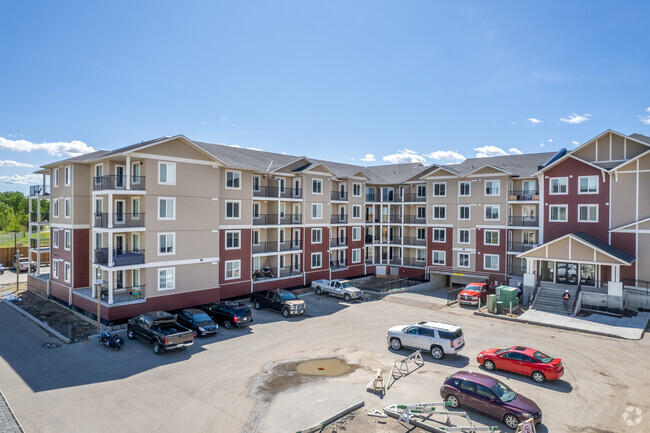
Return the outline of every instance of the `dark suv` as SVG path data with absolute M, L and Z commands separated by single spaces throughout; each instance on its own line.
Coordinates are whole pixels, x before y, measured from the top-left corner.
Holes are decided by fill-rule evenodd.
M 240 302 L 226 301 L 222 301 L 205 306 L 203 309 L 216 323 L 221 324 L 227 329 L 230 329 L 234 327 L 244 327 L 249 325 L 253 320 L 252 313 L 249 307 Z

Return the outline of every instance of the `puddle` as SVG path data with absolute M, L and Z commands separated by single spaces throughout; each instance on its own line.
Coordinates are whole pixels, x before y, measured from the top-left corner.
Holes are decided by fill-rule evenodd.
M 296 371 L 300 374 L 314 376 L 325 376 L 332 377 L 344 375 L 352 370 L 353 366 L 345 363 L 340 358 L 328 358 L 324 359 L 311 360 L 299 363 L 296 367 Z

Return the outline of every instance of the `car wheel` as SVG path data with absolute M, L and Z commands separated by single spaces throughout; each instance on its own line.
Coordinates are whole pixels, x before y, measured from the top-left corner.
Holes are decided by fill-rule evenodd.
M 390 340 L 390 344 L 393 349 L 396 350 L 400 350 L 402 347 L 401 341 L 397 338 L 391 338 Z
M 282 310 L 282 315 L 286 318 L 290 317 L 290 311 L 286 308 Z
M 254 303 L 254 307 L 256 310 L 260 310 L 261 308 L 261 303 L 260 305 L 259 301 L 257 301 Z
M 130 339 L 134 339 L 135 337 L 134 333 L 132 329 L 128 329 L 127 332 L 127 337 Z
M 519 419 L 514 415 L 509 413 L 505 415 L 503 420 L 506 425 L 507 426 L 512 429 L 516 429 L 520 423 Z
M 490 360 L 486 360 L 483 365 L 484 366 L 486 370 L 493 371 L 497 370 L 496 369 L 494 362 Z
M 159 355 L 163 353 L 164 349 L 157 341 L 155 344 L 154 342 L 153 350 L 156 355 Z
M 317 295 L 321 295 L 322 293 L 322 291 L 320 287 L 318 287 L 315 290 L 315 292 Z
M 546 379 L 544 374 L 538 371 L 534 371 L 531 375 L 532 379 L 536 382 L 539 383 L 543 383 Z
M 227 329 L 231 329 L 232 327 L 232 325 L 229 320 L 225 320 L 224 323 L 224 327 Z
M 201 332 L 197 330 L 193 330 L 193 334 L 194 338 L 199 338 L 201 336 Z
M 439 346 L 432 346 L 430 350 L 430 352 L 433 358 L 437 360 L 439 360 L 443 358 L 444 357 L 444 353 L 443 349 Z
M 447 396 L 445 400 L 449 403 L 449 407 L 454 408 L 458 408 L 460 405 L 459 399 L 454 395 L 452 394 L 447 395 Z
M 350 294 L 345 294 L 344 296 L 344 300 L 347 302 L 348 302 L 352 299 L 351 298 Z

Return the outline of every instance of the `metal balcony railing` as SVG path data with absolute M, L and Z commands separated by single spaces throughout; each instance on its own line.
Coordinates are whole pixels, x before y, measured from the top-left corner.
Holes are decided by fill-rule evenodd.
M 540 226 L 539 225 L 539 221 L 537 216 L 510 216 L 508 220 L 510 226 L 536 227 Z
M 126 287 L 116 284 L 114 290 L 123 290 L 127 293 L 114 293 L 113 298 L 113 303 L 120 302 L 127 302 L 142 299 L 144 299 L 144 292 L 146 287 L 145 285 L 131 286 L 126 286 Z M 101 291 L 101 301 L 108 301 L 108 285 L 104 284 Z
M 30 215 L 30 222 L 34 223 L 39 222 L 49 222 L 49 212 L 41 212 L 40 215 L 40 220 L 39 217 L 39 213 L 37 212 L 31 212 Z
M 418 267 L 424 268 L 426 265 L 426 260 L 422 259 L 423 260 L 420 260 L 416 258 L 408 257 L 404 257 L 403 260 L 403 266 Z
M 402 237 L 396 236 L 391 236 L 389 237 L 388 237 L 385 243 L 400 245 L 402 244 Z
M 144 264 L 144 250 L 140 249 L 131 251 L 118 249 L 113 249 L 112 257 L 113 259 L 113 266 L 123 266 Z M 109 253 L 108 248 L 94 249 L 94 264 L 108 265 L 109 259 Z
M 509 193 L 509 200 L 526 201 L 539 200 L 539 190 L 511 190 Z
M 278 223 L 278 215 L 276 214 L 260 214 L 256 216 L 254 214 L 253 219 L 253 224 L 256 225 L 277 225 Z
M 419 238 L 415 237 L 404 237 L 403 240 L 403 245 L 408 246 L 425 246 L 426 244 L 426 240 L 424 239 Z
M 50 185 L 33 185 L 35 186 L 30 186 L 30 191 L 29 195 L 32 197 L 43 196 L 49 196 L 50 194 Z
M 331 200 L 336 201 L 347 201 L 348 199 L 348 192 L 335 191 L 331 191 Z
M 300 240 L 293 240 L 291 241 L 286 241 L 280 242 L 280 251 L 287 251 L 300 250 L 301 248 L 301 244 Z
M 331 217 L 330 222 L 331 220 L 331 224 L 343 224 L 347 223 L 347 216 L 346 214 L 340 215 L 342 214 L 332 214 Z
M 112 190 L 127 190 L 126 185 L 127 175 L 106 175 L 104 176 L 93 177 L 93 191 Z M 145 176 L 131 176 L 129 190 L 145 190 Z
M 145 227 L 145 213 L 112 213 L 112 220 L 113 228 L 119 229 L 122 228 Z M 93 226 L 96 228 L 108 228 L 109 217 L 109 213 L 95 213 Z
M 302 189 L 300 188 L 283 188 L 285 189 L 280 189 L 279 193 L 279 197 L 282 198 L 302 198 Z
M 345 237 L 341 237 L 343 238 L 330 238 L 330 247 L 345 246 L 347 245 L 347 238 Z
M 279 198 L 302 198 L 302 188 L 282 188 L 271 186 L 260 186 L 253 189 L 253 197 Z
M 380 243 L 380 239 L 379 236 L 372 237 L 374 236 L 370 235 L 366 235 L 365 238 L 365 244 L 378 244 Z
M 257 244 L 253 244 L 252 246 L 252 250 L 253 254 L 256 254 L 272 252 L 278 252 L 278 241 L 269 241 L 267 242 L 261 242 Z
M 330 269 L 334 270 L 347 268 L 348 264 L 347 262 L 347 258 L 345 259 L 336 259 L 330 260 Z
M 516 242 L 512 241 L 508 243 L 508 251 L 519 252 L 523 252 L 528 251 L 538 246 L 538 244 L 521 242 Z
M 403 218 L 403 223 L 408 224 L 425 224 L 426 222 L 426 217 L 419 217 L 416 215 L 404 215 Z
M 279 217 L 279 224 L 301 224 L 302 220 L 302 214 L 284 214 Z

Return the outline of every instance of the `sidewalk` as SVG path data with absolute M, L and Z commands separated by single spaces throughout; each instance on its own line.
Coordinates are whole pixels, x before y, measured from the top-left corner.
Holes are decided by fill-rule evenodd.
M 613 337 L 634 340 L 638 340 L 642 338 L 646 328 L 650 319 L 650 313 L 646 312 L 639 312 L 636 317 L 626 318 L 621 318 L 600 314 L 592 314 L 587 317 L 576 317 L 530 309 L 517 318 L 512 318 L 481 312 L 475 312 L 475 314 L 484 316 L 524 322 L 526 323 L 557 328 Z

